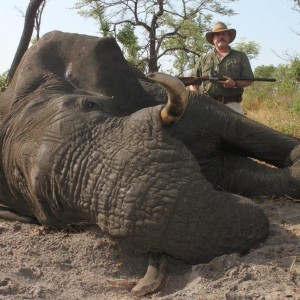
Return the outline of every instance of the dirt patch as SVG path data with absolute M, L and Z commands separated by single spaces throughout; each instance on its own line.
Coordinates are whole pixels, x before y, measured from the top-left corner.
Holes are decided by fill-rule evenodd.
M 145 273 L 147 265 L 147 258 L 140 253 L 134 251 L 126 245 L 120 243 L 102 234 L 96 226 L 82 226 L 73 231 L 62 231 L 48 230 L 41 226 L 0 220 L 0 299 L 49 299 L 66 300 L 133 299 L 130 295 L 130 290 Z M 236 254 L 226 255 L 216 258 L 209 263 L 192 266 L 168 257 L 167 277 L 160 292 L 141 298 L 145 299 L 174 300 L 235 299 L 300 299 L 300 203 L 289 199 L 269 200 L 264 199 L 261 204 L 271 221 L 270 236 L 265 242 L 242 257 Z

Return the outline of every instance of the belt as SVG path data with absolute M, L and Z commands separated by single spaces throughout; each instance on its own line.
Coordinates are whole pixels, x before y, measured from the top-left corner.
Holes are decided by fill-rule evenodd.
M 235 102 L 240 103 L 242 100 L 242 96 L 232 96 L 228 97 L 216 96 L 210 96 L 213 98 L 224 104 L 226 104 L 230 102 Z

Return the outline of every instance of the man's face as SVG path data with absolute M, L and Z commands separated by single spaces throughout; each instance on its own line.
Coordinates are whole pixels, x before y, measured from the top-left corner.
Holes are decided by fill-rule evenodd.
M 219 48 L 228 47 L 230 40 L 230 36 L 228 31 L 226 31 L 222 32 L 214 33 L 213 38 L 213 42 L 215 46 Z

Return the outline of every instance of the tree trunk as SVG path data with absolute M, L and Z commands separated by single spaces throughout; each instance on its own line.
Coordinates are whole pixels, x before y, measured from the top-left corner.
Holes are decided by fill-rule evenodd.
M 156 42 L 155 44 L 155 34 L 152 34 L 151 32 L 150 36 L 149 57 L 149 72 L 157 72 L 159 69 L 157 63 Z
M 27 8 L 24 25 L 23 31 L 18 47 L 12 63 L 9 71 L 7 77 L 8 82 L 10 82 L 11 81 L 20 62 L 24 54 L 28 48 L 32 35 L 34 27 L 35 19 L 38 10 L 40 6 L 44 0 L 30 0 L 30 2 Z

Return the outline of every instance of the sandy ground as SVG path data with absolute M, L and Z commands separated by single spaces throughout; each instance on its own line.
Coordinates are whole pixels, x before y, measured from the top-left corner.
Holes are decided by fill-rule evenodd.
M 146 257 L 104 235 L 94 226 L 83 226 L 65 231 L 48 230 L 40 226 L 0 220 L 0 299 L 49 299 L 63 300 L 136 299 L 130 296 L 130 290 L 145 273 L 147 265 Z M 236 254 L 221 256 L 206 264 L 192 266 L 168 257 L 167 277 L 160 292 L 143 297 L 142 299 L 186 299 L 190 300 L 219 299 L 300 299 L 300 202 L 284 199 L 275 200 L 265 199 L 259 201 L 271 220 L 270 236 L 265 242 L 242 257 Z

